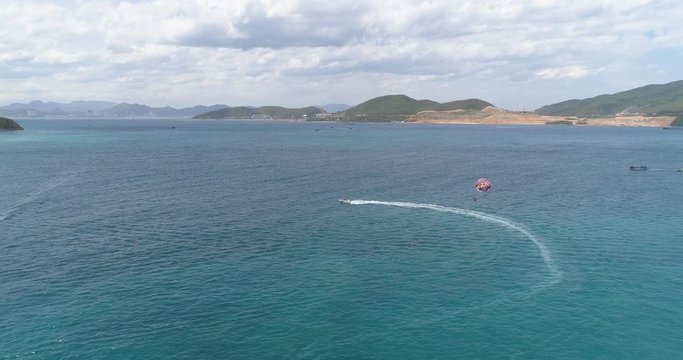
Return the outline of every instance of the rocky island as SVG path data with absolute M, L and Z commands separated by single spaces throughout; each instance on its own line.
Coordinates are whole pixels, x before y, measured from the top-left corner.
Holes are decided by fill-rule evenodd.
M 0 118 L 0 131 L 9 131 L 20 130 L 24 130 L 21 126 L 12 120 L 7 118 L 1 117 Z

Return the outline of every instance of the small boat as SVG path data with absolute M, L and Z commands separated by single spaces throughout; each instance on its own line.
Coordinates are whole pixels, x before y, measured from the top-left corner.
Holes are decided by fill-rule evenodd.
M 634 171 L 644 171 L 648 169 L 647 166 L 643 165 L 638 165 L 640 166 L 629 166 L 629 170 Z

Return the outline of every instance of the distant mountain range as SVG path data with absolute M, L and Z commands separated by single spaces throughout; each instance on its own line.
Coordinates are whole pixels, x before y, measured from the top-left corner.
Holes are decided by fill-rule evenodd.
M 191 117 L 200 114 L 216 110 L 227 108 L 227 105 L 220 104 L 209 106 L 197 106 L 186 108 L 176 109 L 172 107 L 153 108 L 145 105 L 122 103 L 104 111 L 106 114 L 121 117 L 139 117 L 143 116 L 152 117 Z
M 66 117 L 189 117 L 215 110 L 227 108 L 227 105 L 220 104 L 209 106 L 197 106 L 178 109 L 170 107 L 165 107 L 157 108 L 144 105 L 123 103 L 117 104 L 112 102 L 100 101 L 76 101 L 69 103 L 45 102 L 37 100 L 29 103 L 16 103 L 0 107 L 0 116 L 15 117 L 43 117 L 47 116 Z
M 59 114 L 72 112 L 101 111 L 113 107 L 115 103 L 103 101 L 74 101 L 70 103 L 45 102 L 38 100 L 27 103 L 15 103 L 5 106 L 0 107 L 0 111 L 4 112 L 13 111 L 17 111 L 19 112 L 29 110 L 41 113 L 55 113 Z
M 99 101 L 75 101 L 67 104 L 52 102 L 33 101 L 26 104 L 17 103 L 0 107 L 0 116 L 11 117 L 65 116 L 80 117 L 191 117 L 199 119 L 243 118 L 305 119 L 355 121 L 399 121 L 406 120 L 421 111 L 457 111 L 465 115 L 476 115 L 485 108 L 494 105 L 478 98 L 441 103 L 430 100 L 417 100 L 404 95 L 387 95 L 374 98 L 352 107 L 344 104 L 327 104 L 322 107 L 287 108 L 279 106 L 250 107 L 246 106 L 229 107 L 225 105 L 200 106 L 178 109 L 167 107 L 156 108 L 145 105 Z M 677 118 L 672 125 L 683 125 L 683 80 L 662 84 L 653 84 L 613 94 L 607 94 L 585 99 L 575 99 L 544 106 L 534 111 L 538 115 L 546 115 L 585 118 L 600 118 L 620 115 L 673 116 Z
M 201 114 L 206 114 L 203 118 L 248 118 L 255 115 L 270 116 L 277 118 L 301 117 L 305 114 L 313 115 L 322 112 L 320 108 L 314 107 L 291 109 L 277 106 L 253 107 L 240 106 L 231 108 L 226 105 L 220 104 L 209 106 L 197 106 L 178 109 L 166 106 L 157 108 L 139 104 L 118 103 L 103 101 L 74 101 L 70 103 L 44 102 L 38 100 L 27 103 L 15 103 L 0 107 L 0 116 L 15 117 L 148 117 L 194 117 Z M 348 109 L 351 106 L 344 104 L 327 104 L 323 106 L 325 112 L 332 113 Z

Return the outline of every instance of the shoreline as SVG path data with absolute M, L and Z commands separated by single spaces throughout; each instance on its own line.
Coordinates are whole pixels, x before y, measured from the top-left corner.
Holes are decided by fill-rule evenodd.
M 511 121 L 501 121 L 493 119 L 485 121 L 461 121 L 457 120 L 453 121 L 444 120 L 412 121 L 403 122 L 409 124 L 428 124 L 451 125 L 498 125 L 531 126 L 592 126 L 615 127 L 640 127 L 663 128 L 671 127 L 672 120 L 661 120 L 657 119 L 641 121 L 635 120 L 615 120 L 603 118 L 596 118 L 583 123 L 558 123 L 536 122 L 525 121 L 521 122 Z
M 246 121 L 266 123 L 271 122 L 278 122 L 324 124 L 353 124 L 372 123 L 460 125 L 514 125 L 518 126 L 533 125 L 580 126 L 638 127 L 655 127 L 664 128 L 671 127 L 676 118 L 672 116 L 625 116 L 590 118 L 586 118 L 540 115 L 532 113 L 521 113 L 507 112 L 503 114 L 441 114 L 446 112 L 432 112 L 426 115 L 421 113 L 411 116 L 404 120 L 396 121 L 353 121 L 331 120 L 281 119 L 252 119 L 236 118 L 214 119 L 196 119 L 181 117 L 144 117 L 130 118 L 124 117 L 104 118 L 58 118 L 42 117 L 22 118 L 21 121 L 57 121 L 72 120 L 97 122 L 103 120 L 121 120 L 125 121 L 136 120 L 169 121 L 175 121 L 182 120 L 203 122 L 220 121 Z
M 475 112 L 466 112 L 461 110 L 441 111 L 423 111 L 409 117 L 406 122 L 419 123 L 477 125 L 570 125 L 585 126 L 617 126 L 640 127 L 668 127 L 675 121 L 676 117 L 672 116 L 619 115 L 611 117 L 602 117 L 590 118 L 571 116 L 560 116 L 544 115 L 528 112 L 514 112 L 492 107 L 487 107 L 481 111 Z

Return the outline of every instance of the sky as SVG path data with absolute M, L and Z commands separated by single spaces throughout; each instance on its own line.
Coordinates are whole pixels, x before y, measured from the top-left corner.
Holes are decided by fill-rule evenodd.
M 683 2 L 676 0 L 475 0 L 330 0 L 318 1 L 296 0 L 94 0 L 3 0 L 0 11 L 0 105 L 35 100 L 66 102 L 77 100 L 94 100 L 180 107 L 212 104 L 298 107 L 336 103 L 354 105 L 381 95 L 404 94 L 417 99 L 428 99 L 443 102 L 477 97 L 509 110 L 529 110 L 560 101 L 622 91 L 649 84 L 683 80 Z

